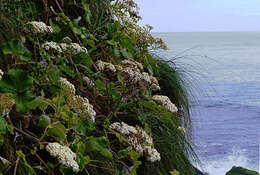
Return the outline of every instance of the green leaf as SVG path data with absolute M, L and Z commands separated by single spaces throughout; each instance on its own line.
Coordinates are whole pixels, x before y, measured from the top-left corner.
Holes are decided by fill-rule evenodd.
M 24 160 L 23 164 L 24 162 L 24 167 L 28 175 L 37 175 L 37 174 L 34 170 L 30 165 L 30 163 L 29 165 L 25 158 L 24 157 L 23 162 Z
M 96 48 L 95 42 L 92 40 L 87 40 L 87 44 L 91 46 L 92 48 Z
M 16 103 L 16 106 L 17 110 L 23 113 L 25 113 L 29 111 L 29 102 L 33 100 L 34 96 L 32 93 L 31 93 L 27 91 L 32 90 L 33 86 L 33 80 L 26 71 L 21 70 L 17 69 L 18 70 L 11 69 L 8 73 L 3 76 L 2 80 L 0 80 L 0 93 L 12 93 Z
M 38 125 L 39 127 L 44 128 L 46 128 L 49 124 L 50 126 L 51 121 L 50 117 L 46 115 L 42 115 L 39 120 Z
M 123 84 L 123 79 L 121 74 L 119 73 L 117 73 L 117 78 L 120 83 Z
M 65 127 L 63 127 L 65 126 L 60 123 L 62 122 L 56 122 L 56 123 L 49 125 L 47 132 L 48 135 L 53 137 L 56 138 L 60 139 L 64 141 L 66 138 L 66 134 L 67 132 Z
M 171 173 L 169 174 L 174 175 L 180 175 L 180 173 L 176 170 L 174 170 L 169 172 Z
M 63 165 L 62 165 L 59 170 L 62 174 L 63 175 L 71 175 L 75 174 L 75 171 L 74 173 L 72 169 L 67 167 Z
M 113 40 L 108 40 L 107 43 L 108 44 L 112 46 L 118 45 L 117 44 L 117 42 Z
M 7 131 L 8 124 L 6 120 L 5 120 L 3 116 L 0 116 L 0 134 L 1 134 L 5 135 Z
M 80 153 L 78 156 L 79 156 L 80 161 L 79 165 L 81 172 L 83 170 L 90 161 L 90 157 L 89 156 L 85 156 Z
M 24 47 L 23 43 L 19 40 L 12 40 L 9 42 L 4 44 L 2 48 L 2 50 L 5 55 L 7 54 L 11 54 L 16 55 L 19 59 L 23 61 L 27 61 L 31 60 L 31 52 L 25 47 Z
M 114 56 L 117 58 L 121 57 L 120 56 L 120 52 L 117 47 L 114 47 L 113 52 Z
M 48 107 L 51 102 L 44 98 L 44 97 L 38 96 L 40 97 L 37 97 L 28 104 L 31 110 L 32 109 L 37 109 L 35 108 L 39 107 L 39 109 L 43 111 Z
M 80 120 L 75 126 L 74 124 L 74 128 L 79 132 L 84 133 L 82 134 L 87 134 L 87 133 L 96 129 L 96 124 L 88 120 Z
M 95 81 L 95 86 L 100 90 L 104 92 L 106 92 L 106 87 L 105 83 L 102 82 L 98 80 Z
M 61 75 L 60 69 L 58 67 L 51 64 L 47 67 L 46 73 L 48 77 L 48 78 L 51 82 L 55 84 L 58 83 L 59 79 L 60 79 Z
M 74 77 L 75 75 L 75 74 L 73 70 L 74 69 L 72 69 L 69 67 L 65 65 L 60 65 L 59 67 L 61 71 L 65 72 L 67 74 L 71 77 Z
M 120 51 L 125 58 L 130 59 L 132 56 L 127 50 L 126 48 L 121 48 Z
M 49 21 L 50 25 L 52 28 L 54 32 L 54 33 L 58 33 L 62 30 L 60 28 L 57 24 L 53 24 L 52 20 L 50 19 Z
M 21 150 L 17 150 L 16 153 L 19 158 L 25 159 L 25 155 L 24 154 Z
M 101 137 L 96 138 L 92 136 L 89 139 L 88 143 L 89 145 L 89 149 L 107 158 L 112 159 L 113 156 L 111 152 L 108 150 L 109 142 L 106 137 L 103 136 Z
M 0 147 L 2 147 L 4 143 L 4 137 L 5 139 L 4 135 L 1 135 L 0 133 Z
M 116 132 L 116 137 L 117 137 L 120 143 L 122 143 L 124 141 L 124 137 L 121 135 L 117 133 Z

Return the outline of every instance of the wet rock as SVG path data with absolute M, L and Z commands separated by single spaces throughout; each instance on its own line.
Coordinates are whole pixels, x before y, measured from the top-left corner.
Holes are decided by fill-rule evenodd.
M 225 174 L 228 175 L 259 175 L 259 173 L 255 171 L 250 170 L 240 167 L 233 166 L 231 170 Z

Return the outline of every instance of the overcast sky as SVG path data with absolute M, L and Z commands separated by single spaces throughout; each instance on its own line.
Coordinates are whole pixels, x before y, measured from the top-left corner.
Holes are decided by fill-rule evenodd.
M 143 19 L 142 24 L 151 24 L 154 28 L 153 32 L 175 32 L 210 31 L 260 31 L 260 0 L 135 0 L 138 4 L 140 8 L 140 12 Z

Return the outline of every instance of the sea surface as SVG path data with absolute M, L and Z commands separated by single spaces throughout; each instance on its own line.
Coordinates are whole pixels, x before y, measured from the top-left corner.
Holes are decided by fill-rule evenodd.
M 170 50 L 159 52 L 164 58 L 175 60 L 176 66 L 184 70 L 186 77 L 191 82 L 190 85 L 195 91 L 195 100 L 191 97 L 192 103 L 192 118 L 194 129 L 194 135 L 195 149 L 203 165 L 202 169 L 212 175 L 223 175 L 235 165 L 253 169 L 258 171 L 259 167 L 260 117 L 260 32 L 206 32 L 201 33 L 153 33 L 154 36 L 163 38 L 168 45 Z

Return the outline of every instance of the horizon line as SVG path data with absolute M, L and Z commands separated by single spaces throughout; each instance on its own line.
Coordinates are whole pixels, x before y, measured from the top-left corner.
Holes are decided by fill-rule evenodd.
M 153 31 L 150 33 L 220 33 L 224 32 L 222 33 L 227 32 L 260 32 L 260 30 L 226 30 L 226 31 L 224 30 L 222 31 Z

